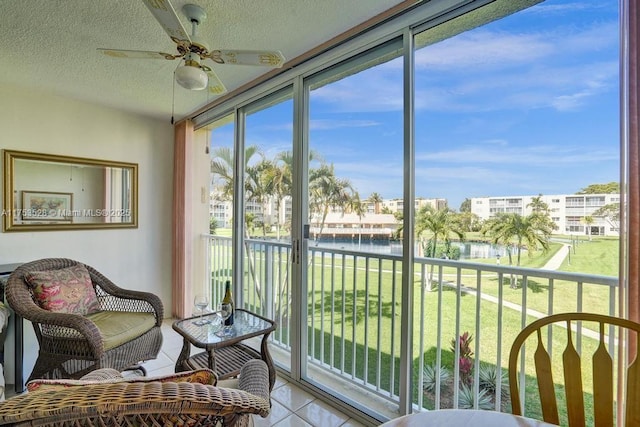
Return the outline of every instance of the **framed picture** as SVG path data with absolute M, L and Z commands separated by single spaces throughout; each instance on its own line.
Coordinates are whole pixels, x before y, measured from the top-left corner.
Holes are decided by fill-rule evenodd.
M 27 191 L 22 191 L 22 219 L 26 221 L 71 221 L 72 217 L 72 193 L 45 192 Z

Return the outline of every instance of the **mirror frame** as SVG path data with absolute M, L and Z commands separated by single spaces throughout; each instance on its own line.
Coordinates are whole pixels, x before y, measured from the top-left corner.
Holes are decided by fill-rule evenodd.
M 138 228 L 138 164 L 133 163 L 67 156 L 19 151 L 4 149 L 4 175 L 3 220 L 3 232 L 28 231 L 70 230 L 85 229 L 124 228 Z M 31 160 L 53 162 L 64 164 L 86 166 L 97 166 L 117 168 L 125 168 L 131 170 L 131 218 L 130 222 L 80 223 L 53 223 L 27 224 L 14 222 L 14 215 L 19 213 L 14 211 L 15 201 L 14 174 L 16 160 Z

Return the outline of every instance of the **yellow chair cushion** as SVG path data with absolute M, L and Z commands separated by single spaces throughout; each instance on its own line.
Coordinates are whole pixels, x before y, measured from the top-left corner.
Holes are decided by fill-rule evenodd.
M 154 327 L 157 322 L 153 313 L 126 312 L 112 311 L 103 311 L 87 315 L 86 317 L 94 322 L 98 328 L 104 340 L 104 350 L 112 349 L 128 342 L 142 335 Z

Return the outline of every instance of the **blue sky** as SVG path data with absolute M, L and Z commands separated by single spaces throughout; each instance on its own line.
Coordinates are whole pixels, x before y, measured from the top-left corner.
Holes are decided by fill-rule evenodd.
M 619 75 L 618 2 L 614 0 L 569 1 L 549 0 L 529 9 L 416 51 L 416 129 L 416 197 L 444 197 L 455 210 L 466 197 L 575 193 L 590 184 L 619 181 Z M 335 166 L 336 176 L 349 179 L 364 199 L 374 191 L 386 198 L 402 198 L 403 184 L 402 59 L 398 58 L 314 90 L 311 95 L 311 148 Z M 291 147 L 291 103 L 287 102 L 250 116 L 247 122 L 247 143 L 262 146 L 267 156 Z M 230 129 L 214 131 L 213 147 L 229 140 Z

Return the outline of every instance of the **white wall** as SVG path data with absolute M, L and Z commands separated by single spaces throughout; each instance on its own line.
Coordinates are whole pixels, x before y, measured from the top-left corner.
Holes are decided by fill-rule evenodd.
M 121 287 L 149 291 L 159 295 L 165 306 L 165 317 L 171 317 L 171 226 L 173 147 L 173 128 L 168 121 L 159 121 L 104 107 L 32 91 L 0 85 L 0 149 L 8 149 L 139 163 L 139 227 L 130 229 L 83 230 L 0 233 L 0 264 L 24 262 L 47 257 L 65 257 L 75 259 L 94 267 Z M 31 337 L 25 344 L 25 379 L 30 373 L 37 354 L 37 344 L 33 339 L 32 326 L 25 322 L 25 331 L 30 331 Z M 5 376 L 9 384 L 13 382 L 12 354 L 8 353 L 6 357 Z

